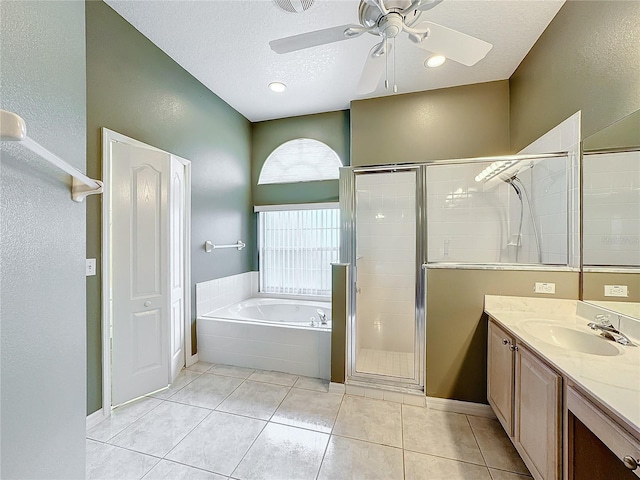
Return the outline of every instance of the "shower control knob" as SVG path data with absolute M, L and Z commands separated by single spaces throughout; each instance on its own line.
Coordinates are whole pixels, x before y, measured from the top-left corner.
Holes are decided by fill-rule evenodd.
M 151 306 L 151 302 L 150 301 L 146 301 L 145 303 L 144 301 L 144 305 L 145 307 L 149 307 Z

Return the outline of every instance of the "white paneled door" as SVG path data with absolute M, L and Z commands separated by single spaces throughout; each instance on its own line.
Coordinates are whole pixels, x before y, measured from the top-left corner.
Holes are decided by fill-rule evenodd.
M 112 382 L 112 405 L 117 405 L 167 386 L 173 378 L 174 371 L 184 365 L 183 339 L 184 335 L 183 313 L 174 313 L 174 308 L 183 306 L 184 260 L 184 169 L 172 168 L 172 157 L 168 153 L 122 143 L 113 142 L 111 154 L 111 221 L 110 256 L 111 260 Z M 176 281 L 174 273 L 182 278 Z
M 172 155 L 171 162 L 170 203 L 170 271 L 171 337 L 170 347 L 171 357 L 170 382 L 173 382 L 185 363 L 184 341 L 185 329 L 184 315 L 185 311 L 184 305 L 185 259 L 184 253 L 185 245 L 185 206 L 186 202 L 185 193 L 185 166 Z

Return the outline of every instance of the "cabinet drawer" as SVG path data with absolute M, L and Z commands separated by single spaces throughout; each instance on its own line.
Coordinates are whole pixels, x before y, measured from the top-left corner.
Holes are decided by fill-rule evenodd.
M 608 447 L 622 463 L 625 457 L 630 457 L 640 462 L 640 443 L 623 429 L 615 422 L 600 410 L 579 392 L 570 386 L 567 386 L 566 397 L 566 405 L 568 410 L 576 417 Z M 640 465 L 632 471 L 636 477 L 640 477 Z

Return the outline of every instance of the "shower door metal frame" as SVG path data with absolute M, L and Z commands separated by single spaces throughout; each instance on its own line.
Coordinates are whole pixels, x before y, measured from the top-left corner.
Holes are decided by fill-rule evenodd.
M 347 380 L 366 382 L 373 386 L 377 385 L 401 391 L 425 392 L 426 366 L 426 271 L 425 267 L 426 249 L 426 216 L 425 205 L 426 171 L 424 165 L 413 164 L 411 165 L 389 165 L 378 167 L 345 167 L 340 169 L 339 191 L 341 226 L 340 263 L 349 264 L 348 312 L 347 319 Z M 414 367 L 414 379 L 362 372 L 356 372 L 356 337 L 357 333 L 356 298 L 357 269 L 356 263 L 356 178 L 359 175 L 403 172 L 413 171 L 416 175 L 415 220 L 416 224 L 415 293 Z

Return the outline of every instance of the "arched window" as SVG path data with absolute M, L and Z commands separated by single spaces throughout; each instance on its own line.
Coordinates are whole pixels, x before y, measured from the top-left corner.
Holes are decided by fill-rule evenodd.
M 342 164 L 336 152 L 324 143 L 316 140 L 305 138 L 298 138 L 284 143 L 275 149 L 268 157 L 264 164 L 259 177 L 258 184 L 276 184 L 339 179 L 339 168 Z

